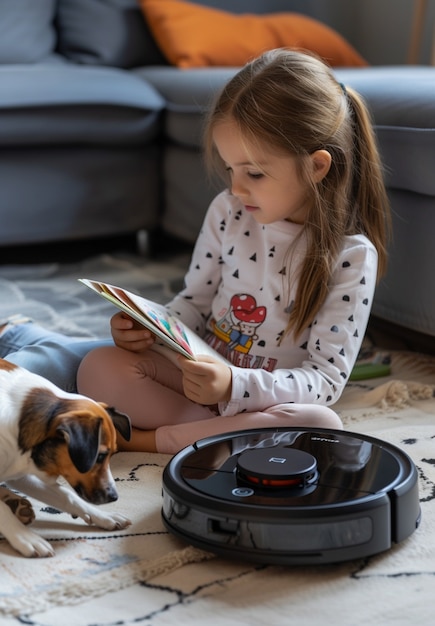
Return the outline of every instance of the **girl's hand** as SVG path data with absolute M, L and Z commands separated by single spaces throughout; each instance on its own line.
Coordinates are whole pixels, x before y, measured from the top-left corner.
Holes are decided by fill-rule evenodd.
M 118 347 L 134 352 L 140 352 L 148 349 L 154 342 L 155 338 L 152 332 L 150 331 L 123 312 L 119 312 L 112 317 L 110 323 L 112 336 L 115 343 Z
M 221 402 L 226 402 L 230 400 L 232 388 L 232 373 L 230 367 L 225 364 L 206 355 L 201 355 L 196 362 L 183 357 L 178 357 L 178 361 L 183 374 L 183 387 L 186 397 L 199 404 L 206 405 L 211 405 Z

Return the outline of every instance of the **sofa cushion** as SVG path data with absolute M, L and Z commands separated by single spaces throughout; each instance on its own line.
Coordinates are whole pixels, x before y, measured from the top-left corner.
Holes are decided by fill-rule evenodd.
M 159 46 L 170 63 L 183 68 L 207 66 L 237 66 L 242 65 L 265 50 L 280 47 L 291 47 L 310 50 L 316 52 L 332 66 L 366 66 L 366 62 L 350 44 L 333 29 L 310 17 L 296 13 L 279 13 L 258 15 L 252 14 L 236 14 L 179 0 L 138 0 L 152 32 Z
M 364 97 L 372 114 L 383 160 L 386 165 L 386 180 L 388 187 L 410 191 L 431 196 L 435 196 L 435 111 L 435 66 L 380 66 L 356 70 L 338 69 L 334 72 L 340 81 L 353 87 Z
M 204 116 L 210 106 L 214 96 L 236 72 L 238 68 L 194 68 L 181 70 L 172 66 L 162 68 L 154 67 L 137 68 L 133 72 L 154 86 L 166 101 L 165 134 L 171 141 L 180 145 L 198 149 L 202 147 L 202 132 Z
M 160 114 L 165 105 L 163 98 L 147 83 L 129 72 L 112 68 L 101 68 L 66 65 L 58 66 L 42 65 L 34 66 L 0 66 L 0 82 L 4 88 L 0 92 L 0 142 L 2 146 L 66 144 L 139 144 L 153 139 L 160 127 Z
M 150 64 L 167 64 L 156 44 L 141 13 L 136 0 L 59 0 L 57 24 L 59 33 L 58 50 L 68 58 L 76 63 L 112 66 L 126 68 Z
M 56 36 L 53 23 L 57 0 L 1 0 L 0 5 L 0 64 L 34 63 L 42 60 L 49 56 L 55 50 Z

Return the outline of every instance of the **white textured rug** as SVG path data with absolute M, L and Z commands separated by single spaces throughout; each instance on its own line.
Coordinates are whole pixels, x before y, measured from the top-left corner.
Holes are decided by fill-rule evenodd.
M 55 544 L 56 554 L 52 559 L 28 560 L 15 555 L 4 541 L 0 541 L 0 624 L 46 626 L 106 626 L 144 624 L 156 626 L 184 623 L 251 626 L 269 624 L 363 626 L 372 623 L 382 626 L 434 625 L 433 600 L 435 587 L 435 359 L 410 353 L 394 353 L 391 374 L 389 378 L 351 383 L 338 406 L 347 430 L 371 434 L 399 446 L 411 456 L 418 468 L 422 517 L 420 528 L 401 544 L 378 556 L 331 566 L 311 567 L 260 566 L 218 558 L 186 545 L 168 534 L 161 521 L 161 473 L 169 457 L 155 454 L 120 453 L 113 458 L 112 466 L 120 496 L 118 502 L 109 506 L 129 514 L 134 521 L 131 527 L 116 534 L 86 527 L 82 522 L 36 504 L 37 516 L 36 529 Z M 75 325 L 72 334 L 86 326 L 76 325 L 77 316 L 69 317 L 70 306 L 67 312 L 58 316 L 56 323 L 68 325 L 72 319 Z M 163 294 L 162 285 L 168 278 L 155 280 Z M 0 317 L 5 304 L 1 290 Z M 83 310 L 81 319 L 88 320 L 90 316 Z M 0 268 L 0 288 L 5 277 Z M 22 294 L 24 285 L 20 283 L 17 287 Z

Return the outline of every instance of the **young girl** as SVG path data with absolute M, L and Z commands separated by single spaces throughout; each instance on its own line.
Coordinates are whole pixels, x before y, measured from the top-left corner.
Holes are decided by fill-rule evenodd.
M 110 323 L 115 346 L 100 347 L 88 353 L 79 367 L 77 382 L 79 392 L 117 407 L 129 415 L 134 427 L 131 442 L 120 441 L 120 449 L 173 453 L 200 438 L 241 429 L 283 426 L 342 428 L 340 418 L 329 407 L 339 399 L 356 359 L 366 329 L 376 282 L 385 270 L 389 211 L 379 158 L 368 113 L 358 94 L 338 83 L 330 69 L 314 56 L 282 49 L 268 52 L 244 67 L 221 92 L 209 116 L 205 135 L 207 156 L 227 180 L 228 190 L 221 192 L 210 205 L 192 257 L 184 288 L 167 306 L 170 311 L 207 340 L 230 364 L 205 356 L 194 362 L 178 356 L 176 364 L 153 350 L 153 335 L 122 313 L 115 314 Z

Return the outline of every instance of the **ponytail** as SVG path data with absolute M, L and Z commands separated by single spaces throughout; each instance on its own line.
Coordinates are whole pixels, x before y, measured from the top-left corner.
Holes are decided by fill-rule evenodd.
M 389 202 L 383 179 L 383 169 L 371 120 L 366 107 L 360 95 L 352 89 L 347 86 L 346 95 L 353 119 L 354 142 L 353 153 L 352 200 L 349 204 L 349 217 L 348 232 L 363 232 L 377 249 L 378 257 L 378 279 L 385 274 L 387 263 L 387 246 L 391 233 L 391 218 L 389 208 Z

